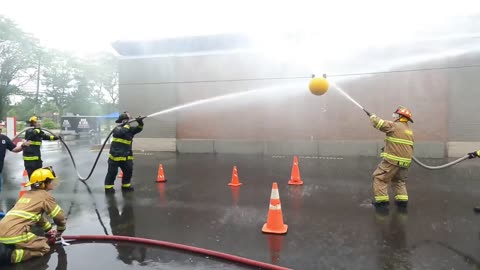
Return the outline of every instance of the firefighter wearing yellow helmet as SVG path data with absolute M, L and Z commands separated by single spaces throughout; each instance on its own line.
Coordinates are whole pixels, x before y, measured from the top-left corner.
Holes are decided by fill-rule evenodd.
M 395 201 L 398 207 L 402 209 L 406 209 L 408 201 L 408 195 L 406 187 L 406 182 L 408 175 L 408 169 L 412 160 L 414 145 L 414 136 L 408 122 L 413 122 L 412 117 L 412 113 L 405 107 L 399 106 L 393 115 L 394 120 L 390 121 L 382 119 L 373 114 L 370 117 L 371 122 L 376 129 L 386 133 L 385 144 L 384 150 L 381 154 L 382 160 L 373 174 L 373 190 L 374 196 L 373 205 L 379 210 L 388 210 L 389 201 L 388 188 L 389 183 L 392 182 L 395 195 Z
M 41 152 L 40 148 L 43 140 L 57 140 L 61 137 L 57 136 L 45 134 L 40 128 L 37 116 L 32 116 L 29 120 L 29 124 L 31 128 L 25 132 L 25 140 L 31 141 L 30 142 L 29 146 L 23 149 L 23 157 L 25 169 L 30 177 L 33 172 L 37 169 L 42 168 L 43 164 L 41 157 Z
M 56 178 L 55 173 L 51 167 L 37 169 L 33 172 L 27 185 L 31 187 L 31 190 L 26 192 L 23 196 L 19 198 L 15 205 L 5 216 L 0 222 L 0 264 L 17 263 L 27 260 L 33 257 L 42 256 L 49 253 L 50 249 L 49 244 L 54 244 L 56 239 L 60 237 L 63 232 L 66 228 L 66 222 L 64 213 L 53 197 L 48 191 L 52 190 L 56 187 L 52 181 Z M 38 226 L 43 229 L 48 238 L 37 236 L 31 232 L 33 226 Z M 52 225 L 44 214 L 46 214 L 51 217 L 56 225 L 56 230 L 52 229 Z

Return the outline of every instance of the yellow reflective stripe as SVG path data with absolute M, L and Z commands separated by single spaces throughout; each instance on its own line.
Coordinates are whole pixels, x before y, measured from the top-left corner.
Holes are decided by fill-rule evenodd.
M 128 125 L 124 125 L 124 128 L 129 129 L 130 129 L 130 126 Z
M 31 220 L 37 222 L 40 220 L 41 215 L 39 214 L 34 214 L 29 212 L 17 210 L 11 210 L 5 215 L 8 216 L 16 216 Z
M 134 159 L 133 156 L 128 156 L 127 159 L 129 160 L 133 160 Z
M 408 201 L 408 195 L 396 195 L 395 198 L 397 201 Z
M 105 185 L 105 189 L 109 189 L 114 188 L 114 185 Z
M 131 183 L 127 184 L 122 184 L 122 187 L 131 187 Z
M 380 157 L 385 158 L 392 160 L 397 161 L 399 166 L 404 167 L 409 167 L 411 163 L 411 159 L 407 158 L 404 158 L 389 154 L 385 153 L 381 153 Z
M 15 263 L 20 263 L 22 261 L 24 254 L 24 250 L 22 249 L 15 249 Z
M 480 150 L 476 152 L 479 157 L 480 155 Z
M 129 145 L 133 142 L 131 140 L 127 140 L 118 138 L 114 138 L 113 137 L 112 142 L 116 142 Z
M 55 136 L 51 135 L 50 138 L 50 140 L 54 140 L 55 138 Z
M 43 143 L 40 141 L 41 142 L 37 141 L 30 141 L 30 145 L 35 145 L 39 146 Z
M 381 129 L 379 128 L 383 127 L 385 121 L 381 119 L 380 119 L 375 128 L 377 129 Z
M 381 157 L 383 157 L 391 159 L 396 161 L 407 162 L 411 162 L 411 159 L 410 158 L 406 158 L 400 157 L 386 153 L 381 153 Z
M 26 242 L 31 240 L 37 236 L 29 231 L 28 233 L 13 237 L 0 238 L 0 243 L 7 244 L 13 244 L 21 242 Z
M 409 135 L 413 135 L 413 132 L 410 130 L 405 130 L 405 133 Z
M 60 212 L 62 210 L 59 205 L 56 205 L 56 206 L 49 215 L 50 216 L 53 218 L 55 218 Z
M 47 221 L 42 227 L 43 230 L 46 231 L 50 230 L 52 226 L 51 223 Z
M 25 156 L 24 155 L 23 160 L 28 161 L 30 161 L 39 160 L 39 156 L 29 156 L 31 157 L 27 156 Z
M 402 139 L 389 136 L 387 136 L 385 140 L 388 141 L 395 143 L 404 144 L 413 146 L 414 144 L 414 142 L 409 140 Z
M 128 159 L 125 157 L 115 157 L 112 155 L 110 155 L 109 158 L 114 161 L 125 161 Z
M 389 196 L 387 195 L 383 195 L 385 196 L 375 196 L 375 201 L 378 202 L 388 202 L 389 200 Z
M 57 231 L 65 231 L 66 230 L 66 226 L 57 226 Z
M 34 129 L 35 132 L 40 133 L 41 132 L 40 129 Z

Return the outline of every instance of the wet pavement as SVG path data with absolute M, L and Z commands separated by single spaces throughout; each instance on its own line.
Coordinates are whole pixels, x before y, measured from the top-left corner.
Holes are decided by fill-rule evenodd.
M 299 157 L 303 186 L 288 186 L 293 156 L 222 155 L 136 152 L 133 182 L 136 189 L 135 193 L 121 194 L 117 180 L 117 193 L 113 196 L 106 196 L 103 191 L 107 154 L 103 154 L 91 180 L 87 180 L 88 188 L 76 179 L 76 174 L 66 152 L 55 143 L 45 144 L 43 153 L 44 165 L 52 165 L 61 179 L 61 184 L 54 194 L 62 208 L 69 213 L 66 235 L 106 234 L 133 236 L 167 241 L 210 249 L 295 269 L 480 269 L 480 215 L 474 213 L 472 207 L 480 202 L 480 160 L 469 160 L 445 170 L 429 171 L 413 165 L 407 185 L 410 199 L 408 213 L 400 211 L 392 204 L 387 215 L 377 214 L 370 205 L 371 191 L 371 174 L 380 160 L 375 158 L 311 157 Z M 224 261 L 163 248 L 135 244 L 103 243 L 78 243 L 64 247 L 57 246 L 50 256 L 2 269 L 179 269 L 252 269 Z M 23 164 L 20 155 L 7 154 L 0 205 L 4 210 L 14 204 L 22 181 Z M 274 181 L 278 182 L 284 220 L 289 226 L 287 235 L 268 235 L 261 232 L 268 210 L 271 188 Z M 69 142 L 81 174 L 85 176 L 92 166 L 97 152 L 91 151 L 89 145 L 78 142 Z M 234 189 L 228 186 L 234 164 L 236 165 L 242 186 Z M 168 182 L 159 184 L 155 182 L 159 163 L 163 165 Z M 448 160 L 422 160 L 432 165 L 444 163 Z

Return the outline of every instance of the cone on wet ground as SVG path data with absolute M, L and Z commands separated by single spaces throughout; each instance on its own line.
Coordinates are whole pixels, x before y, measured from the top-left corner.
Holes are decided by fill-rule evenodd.
M 157 174 L 157 178 L 156 182 L 166 182 L 166 178 L 164 172 L 162 163 L 161 165 L 160 163 Z
M 121 169 L 117 177 L 118 178 L 123 178 L 123 172 Z
M 21 198 L 28 190 L 28 188 L 26 186 L 27 183 L 26 182 L 22 182 L 21 185 L 21 189 L 19 193 L 18 198 Z
M 242 185 L 239 180 L 238 175 L 237 167 L 235 165 L 233 168 L 231 182 L 227 185 L 235 187 Z
M 270 201 L 268 214 L 267 219 L 267 223 L 265 223 L 261 231 L 265 233 L 280 234 L 285 234 L 288 229 L 288 225 L 284 224 L 283 220 L 283 216 L 281 208 L 280 198 L 279 195 L 278 186 L 275 181 L 272 186 L 271 196 Z
M 303 185 L 303 181 L 301 179 L 297 156 L 294 156 L 292 168 L 291 177 L 288 183 L 290 185 Z

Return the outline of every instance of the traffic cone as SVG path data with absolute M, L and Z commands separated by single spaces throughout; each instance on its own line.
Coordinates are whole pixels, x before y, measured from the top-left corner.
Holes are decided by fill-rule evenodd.
M 19 193 L 18 198 L 21 198 L 28 190 L 26 186 L 27 183 L 26 182 L 22 182 L 21 185 L 21 189 Z
M 166 182 L 166 179 L 164 174 L 163 165 L 161 164 L 160 163 L 157 174 L 157 178 L 156 182 Z
M 280 199 L 278 190 L 278 186 L 275 181 L 272 186 L 271 197 L 270 199 L 269 210 L 267 218 L 267 223 L 262 227 L 262 232 L 266 233 L 281 234 L 285 234 L 288 229 L 288 225 L 283 223 L 283 217 L 281 207 Z
M 303 181 L 301 179 L 300 172 L 298 164 L 298 160 L 297 156 L 294 156 L 293 164 L 292 167 L 291 178 L 288 183 L 290 185 L 302 185 L 303 183 Z
M 23 177 L 28 177 L 28 173 L 25 169 L 23 172 L 23 176 L 22 174 Z
M 239 182 L 238 174 L 236 165 L 235 167 L 234 165 L 232 173 L 232 177 L 231 182 L 227 185 L 236 187 L 239 186 L 243 184 Z
M 123 172 L 121 169 L 117 177 L 118 178 L 123 178 Z

